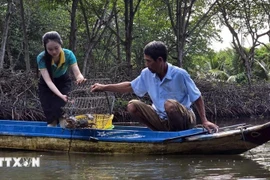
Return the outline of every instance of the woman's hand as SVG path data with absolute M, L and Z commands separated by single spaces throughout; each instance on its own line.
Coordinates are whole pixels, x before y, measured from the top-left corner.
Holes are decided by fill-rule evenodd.
M 86 80 L 80 71 L 80 70 L 77 63 L 76 63 L 72 65 L 71 64 L 71 68 L 73 72 L 76 79 L 76 84 L 79 84 L 85 82 Z
M 80 84 L 86 81 L 87 79 L 86 80 L 82 74 L 81 74 L 77 77 L 76 78 L 76 84 Z
M 66 102 L 68 102 L 68 96 L 67 95 L 63 95 L 63 94 L 59 97 L 62 99 Z

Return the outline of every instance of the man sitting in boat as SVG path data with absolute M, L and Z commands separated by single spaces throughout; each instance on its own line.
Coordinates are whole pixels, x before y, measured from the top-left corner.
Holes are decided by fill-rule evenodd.
M 153 41 L 144 46 L 144 57 L 146 68 L 144 68 L 139 76 L 130 82 L 122 82 L 114 84 L 104 84 L 96 83 L 91 86 L 91 92 L 104 91 L 108 91 L 122 93 L 127 93 L 132 92 L 141 97 L 148 93 L 152 101 L 152 105 L 148 105 L 139 100 L 131 100 L 128 104 L 127 109 L 131 116 L 151 129 L 155 131 L 178 131 L 193 128 L 196 124 L 196 118 L 191 106 L 194 103 L 200 117 L 202 125 L 210 132 L 218 132 L 218 126 L 212 122 L 208 121 L 205 112 L 204 102 L 200 91 L 195 84 L 186 70 L 173 65 L 167 62 L 168 51 L 166 46 L 163 42 L 157 41 Z

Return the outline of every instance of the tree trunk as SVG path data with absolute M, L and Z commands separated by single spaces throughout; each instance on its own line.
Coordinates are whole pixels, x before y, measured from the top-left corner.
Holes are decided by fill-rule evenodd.
M 90 30 L 87 16 L 86 15 L 86 11 L 85 9 L 82 1 L 80 1 L 83 15 L 86 26 L 88 41 L 88 46 L 85 55 L 83 69 L 82 73 L 85 77 L 88 73 L 86 67 L 89 62 L 91 65 L 91 59 L 88 57 L 91 57 L 91 54 L 93 50 L 98 43 L 105 32 L 110 23 L 113 16 L 113 10 L 110 12 L 108 17 L 105 16 L 109 13 L 107 11 L 109 4 L 109 0 L 107 0 L 105 4 L 104 5 L 104 9 L 101 16 L 97 14 L 98 18 L 95 24 L 92 26 L 91 33 Z M 114 9 L 116 4 L 116 1 L 115 1 L 112 9 Z
M 129 12 L 131 8 L 128 7 L 132 5 L 130 4 L 133 4 L 133 0 L 125 0 L 125 14 L 124 12 L 125 16 L 125 44 L 126 60 L 127 64 L 130 65 L 131 63 L 131 49 L 132 37 L 130 33 L 130 29 L 128 29 L 132 27 L 133 26 L 129 24 L 131 23 L 130 21 Z
M 125 6 L 125 47 L 126 57 L 127 67 L 131 67 L 131 50 L 133 38 L 132 36 L 133 26 L 134 17 L 138 9 L 139 5 L 141 1 L 142 0 L 138 0 L 137 4 L 136 5 L 134 10 L 133 5 L 133 0 L 124 0 Z M 130 75 L 131 75 L 131 68 L 127 68 L 128 70 L 127 74 Z
M 91 64 L 91 61 L 89 57 L 90 57 L 92 52 L 95 45 L 96 44 L 94 44 L 90 42 L 88 46 L 87 51 L 85 54 L 84 62 L 83 67 L 82 74 L 85 76 L 88 72 L 87 73 L 88 69 L 87 70 L 88 63 Z M 89 63 L 88 61 L 89 59 Z
M 121 43 L 120 34 L 118 21 L 118 17 L 117 12 L 115 7 L 114 10 L 114 15 L 115 23 L 116 31 L 117 37 L 116 35 L 117 47 L 117 64 L 120 64 L 122 62 L 121 51 L 121 45 L 120 47 Z
M 23 33 L 23 45 L 24 53 L 24 57 L 26 68 L 26 72 L 30 72 L 30 63 L 29 50 L 28 39 L 25 23 L 24 13 L 24 9 L 23 0 L 20 0 L 20 11 L 22 20 L 21 21 Z
M 76 52 L 76 45 L 77 41 L 76 36 L 77 27 L 76 22 L 76 11 L 78 6 L 79 0 L 73 0 L 72 6 L 71 17 L 70 33 L 69 40 L 69 49 L 73 51 L 75 54 Z
M 9 29 L 9 25 L 12 12 L 13 5 L 13 1 L 12 0 L 8 0 L 7 9 L 7 11 L 4 23 L 4 27 L 2 37 L 2 39 L 0 53 L 0 72 L 3 68 L 5 53 L 6 43 L 7 41 Z
M 170 21 L 176 37 L 177 55 L 177 62 L 179 67 L 182 67 L 183 65 L 183 57 L 185 53 L 184 49 L 186 40 L 187 38 L 187 32 L 189 24 L 189 18 L 192 12 L 191 13 L 191 9 L 196 0 L 188 1 L 184 1 L 176 0 L 176 2 L 175 15 L 173 12 L 173 4 L 168 0 L 165 1 L 165 2 L 167 6 L 169 15 Z
M 199 28 L 203 28 L 208 21 L 209 19 L 210 13 L 213 9 L 215 7 L 216 1 L 213 2 L 210 6 L 208 10 L 197 20 L 191 19 L 191 15 L 195 12 L 191 9 L 195 6 L 194 5 L 197 0 L 178 0 L 171 2 L 173 1 L 168 0 L 164 0 L 165 3 L 168 9 L 168 13 L 173 31 L 176 37 L 177 55 L 177 62 L 179 67 L 183 67 L 183 58 L 186 54 L 188 52 L 185 48 L 187 40 L 188 37 L 192 35 L 195 31 L 195 30 Z

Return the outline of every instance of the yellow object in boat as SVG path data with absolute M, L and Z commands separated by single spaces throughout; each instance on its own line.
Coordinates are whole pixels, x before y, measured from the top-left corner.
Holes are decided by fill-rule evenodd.
M 80 120 L 87 120 L 88 122 L 88 127 L 98 129 L 113 129 L 114 125 L 113 127 L 112 121 L 114 116 L 113 114 L 81 114 L 83 115 L 79 115 L 75 116 L 75 119 L 79 121 Z

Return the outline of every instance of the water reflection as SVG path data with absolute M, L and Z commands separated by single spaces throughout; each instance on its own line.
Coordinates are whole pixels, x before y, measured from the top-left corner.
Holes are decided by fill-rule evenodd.
M 104 179 L 108 180 L 121 179 L 162 179 L 167 180 L 178 179 L 203 179 L 207 180 L 222 179 L 270 179 L 270 155 L 268 155 L 270 144 L 268 143 L 243 155 L 233 156 L 156 156 L 108 155 L 69 154 L 61 153 L 28 152 L 18 151 L 13 152 L 7 151 L 0 151 L 0 157 L 40 157 L 40 167 L 38 168 L 23 167 L 19 168 L 3 167 L 0 168 L 1 179 L 19 179 L 23 180 L 34 179 L 91 179 L 95 180 Z

